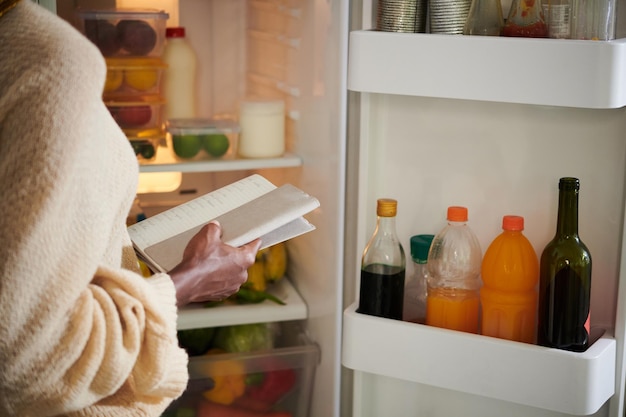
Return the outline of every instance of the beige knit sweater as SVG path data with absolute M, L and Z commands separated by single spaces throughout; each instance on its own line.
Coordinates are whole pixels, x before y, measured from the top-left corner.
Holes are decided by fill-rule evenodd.
M 100 97 L 107 69 L 99 51 L 70 25 L 28 0 L 24 0 L 0 19 L 0 416 L 157 416 L 185 388 L 187 380 L 187 356 L 177 345 L 175 291 L 169 276 L 161 274 L 147 280 L 136 273 L 136 263 L 125 228 L 125 220 L 137 186 L 137 162 L 127 140 L 109 114 Z

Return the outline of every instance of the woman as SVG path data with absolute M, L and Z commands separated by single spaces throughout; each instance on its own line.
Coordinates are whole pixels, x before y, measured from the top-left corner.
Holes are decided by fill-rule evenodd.
M 106 72 L 105 63 L 97 48 L 66 22 L 28 0 L 0 0 L 0 416 L 157 416 L 187 387 L 187 358 L 176 342 L 176 308 L 189 302 L 223 298 L 235 292 L 247 277 L 246 270 L 253 263 L 260 241 L 238 248 L 229 247 L 220 241 L 220 226 L 212 222 L 196 235 L 185 251 L 184 260 L 168 274 L 158 274 L 148 279 L 141 278 L 125 227 L 125 220 L 135 194 L 138 174 L 136 158 L 126 138 L 109 114 L 101 98 Z

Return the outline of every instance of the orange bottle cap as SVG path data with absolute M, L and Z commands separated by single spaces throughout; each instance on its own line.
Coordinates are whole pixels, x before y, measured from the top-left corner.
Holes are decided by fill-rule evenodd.
M 468 219 L 468 210 L 466 207 L 458 206 L 450 206 L 447 210 L 447 220 L 457 222 L 466 222 Z
M 522 216 L 512 215 L 504 215 L 502 222 L 502 229 L 509 231 L 519 231 L 524 230 L 524 219 Z
M 383 217 L 392 217 L 396 216 L 397 210 L 397 200 L 393 199 L 382 198 L 377 200 L 377 215 Z

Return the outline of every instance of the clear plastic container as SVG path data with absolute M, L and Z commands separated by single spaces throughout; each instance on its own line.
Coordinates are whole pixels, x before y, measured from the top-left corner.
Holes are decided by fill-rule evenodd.
M 119 9 L 87 10 L 78 10 L 79 28 L 83 34 L 97 46 L 105 57 L 126 56 L 148 56 L 157 57 L 162 55 L 164 45 L 166 22 L 169 15 L 163 11 L 152 9 Z
M 544 38 L 548 37 L 548 27 L 543 13 L 541 1 L 537 0 L 513 0 L 502 32 L 502 36 L 517 37 Z
M 161 95 L 161 84 L 163 76 L 167 66 L 160 58 L 141 58 L 130 57 L 126 58 L 106 58 L 107 70 L 107 76 L 104 88 L 103 96 L 104 100 L 113 100 L 119 97 L 131 97 L 135 95 L 143 96 L 148 95 Z
M 502 218 L 502 232 L 491 242 L 484 255 L 481 269 L 483 285 L 480 292 L 482 311 L 482 319 L 481 332 L 484 335 L 533 344 L 536 339 L 536 328 L 538 293 L 537 286 L 539 279 L 539 263 L 535 250 L 523 233 L 524 227 L 524 218 L 520 216 L 507 215 Z
M 425 323 L 426 311 L 427 283 L 428 272 L 427 265 L 428 253 L 434 236 L 425 234 L 423 235 L 415 235 L 410 238 L 410 246 L 413 269 L 412 274 L 408 275 L 405 284 L 403 311 L 403 320 L 423 324 Z
M 468 211 L 466 207 L 452 206 L 447 209 L 447 218 L 448 224 L 434 237 L 428 256 L 428 284 L 426 324 L 438 327 L 473 333 L 479 333 L 479 292 L 481 285 L 480 273 L 482 257 L 482 252 L 477 237 L 468 225 Z
M 122 98 L 105 101 L 105 104 L 115 120 L 128 137 L 137 138 L 155 137 L 163 133 L 163 129 L 162 108 L 164 101 L 158 97 L 150 97 L 138 96 L 136 97 Z
M 211 119 L 196 118 L 192 119 L 171 119 L 166 122 L 167 140 L 168 147 L 176 159 L 185 160 L 228 159 L 232 159 L 236 156 L 239 131 L 239 125 L 233 119 Z

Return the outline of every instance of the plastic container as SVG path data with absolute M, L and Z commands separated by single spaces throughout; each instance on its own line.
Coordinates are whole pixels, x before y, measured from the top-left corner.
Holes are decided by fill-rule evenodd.
M 179 399 L 172 403 L 162 416 L 169 417 L 188 415 L 206 416 L 213 415 L 263 415 L 269 411 L 282 412 L 293 417 L 308 417 L 316 368 L 320 358 L 319 347 L 310 341 L 301 333 L 295 343 L 280 343 L 273 349 L 241 353 L 231 353 L 207 354 L 190 358 L 189 363 L 190 380 L 187 389 Z M 207 395 L 212 389 L 221 389 L 215 384 L 226 378 L 232 378 L 236 398 L 229 398 L 227 394 L 221 395 Z M 209 401 L 206 396 L 214 400 Z
M 150 162 L 155 160 L 157 152 L 159 141 L 158 139 L 129 139 L 134 152 L 139 162 Z
M 105 101 L 105 104 L 115 120 L 129 138 L 143 139 L 148 138 L 154 138 L 163 135 L 163 126 L 162 109 L 164 101 L 158 97 L 147 97 L 137 97 L 123 98 Z
M 152 9 L 119 9 L 91 10 L 78 10 L 79 28 L 83 34 L 97 46 L 105 57 L 128 56 L 144 56 L 159 57 L 163 52 L 166 23 L 169 15 L 163 11 Z
M 447 216 L 448 224 L 434 237 L 428 256 L 428 284 L 426 324 L 438 327 L 473 333 L 479 333 L 479 292 L 481 285 L 480 273 L 482 257 L 480 245 L 474 233 L 468 225 L 468 211 L 466 207 L 452 206 L 447 209 Z
M 114 99 L 118 97 L 127 97 L 137 95 L 161 95 L 161 84 L 163 76 L 167 66 L 160 58 L 127 58 L 106 58 L 107 70 L 107 76 L 104 88 L 103 97 L 105 101 Z
M 240 103 L 239 122 L 241 130 L 238 153 L 241 156 L 247 158 L 266 158 L 279 157 L 283 155 L 285 151 L 285 101 L 279 100 L 256 98 L 251 98 Z
M 410 240 L 411 257 L 413 262 L 413 273 L 407 277 L 405 284 L 403 312 L 403 320 L 416 323 L 424 324 L 426 315 L 427 279 L 428 275 L 427 264 L 428 254 L 434 235 L 425 234 L 412 236 Z
M 239 125 L 233 119 L 198 119 L 171 119 L 166 122 L 167 144 L 173 155 L 176 159 L 185 160 L 226 159 L 232 159 L 236 156 L 236 152 L 239 133 Z
M 167 120 L 181 118 L 193 118 L 197 117 L 197 82 L 196 78 L 197 68 L 197 59 L 195 51 L 187 39 L 184 27 L 173 27 L 166 30 L 166 42 L 163 57 L 168 66 L 168 70 L 165 76 L 163 90 L 167 103 L 165 109 L 165 117 Z
M 483 285 L 480 291 L 482 315 L 481 333 L 484 335 L 533 344 L 536 339 L 536 328 L 538 293 L 537 286 L 539 279 L 539 263 L 535 250 L 527 238 L 523 235 L 524 225 L 524 218 L 520 216 L 507 215 L 502 218 L 502 226 L 503 232 L 493 240 L 484 255 L 481 270 Z

